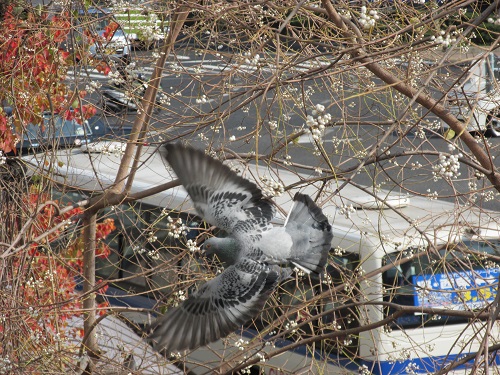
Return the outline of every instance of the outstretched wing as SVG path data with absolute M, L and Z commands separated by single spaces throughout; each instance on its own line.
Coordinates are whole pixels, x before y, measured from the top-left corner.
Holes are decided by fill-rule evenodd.
M 207 155 L 202 151 L 176 144 L 167 144 L 163 147 L 162 154 L 172 168 L 191 198 L 198 213 L 206 221 L 228 232 L 237 235 L 251 235 L 270 228 L 270 221 L 274 216 L 275 210 L 270 201 L 264 198 L 259 188 L 253 183 L 239 176 L 228 167 Z
M 280 270 L 276 267 L 272 268 L 262 263 L 244 258 L 237 263 L 229 267 L 221 274 L 206 283 L 179 306 L 171 309 L 163 316 L 157 319 L 151 327 L 152 331 L 149 337 L 158 349 L 164 349 L 168 352 L 173 352 L 196 348 L 205 345 L 229 334 L 254 317 L 261 311 L 267 299 L 280 279 Z

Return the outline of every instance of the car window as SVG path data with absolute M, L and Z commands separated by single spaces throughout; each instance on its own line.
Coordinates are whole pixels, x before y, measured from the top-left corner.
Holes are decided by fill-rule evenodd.
M 27 141 L 32 140 L 39 139 L 40 137 L 41 129 L 39 126 L 29 123 L 31 124 L 28 124 L 24 132 L 23 133 L 23 140 Z
M 59 116 L 55 116 L 54 118 L 48 117 L 44 119 L 45 127 L 43 134 L 43 138 L 60 137 L 76 137 L 74 136 L 82 137 L 87 136 L 92 134 L 87 122 L 80 124 L 74 120 L 66 120 Z
M 383 259 L 383 265 L 395 265 L 383 273 L 384 301 L 401 305 L 443 308 L 466 311 L 482 309 L 493 301 L 496 294 L 495 283 L 500 273 L 500 240 L 479 241 L 473 240 L 465 240 L 459 243 L 451 243 L 436 253 L 424 252 L 414 259 L 401 263 L 407 255 L 407 250 L 386 255 Z M 419 312 L 398 317 L 392 325 L 394 329 L 401 329 L 425 326 L 464 323 L 466 317 L 424 314 Z M 390 316 L 395 310 L 391 306 L 385 310 L 386 316 Z
M 63 136 L 85 136 L 85 131 L 83 125 L 76 122 L 74 121 L 66 120 L 61 122 L 62 123 L 61 132 Z
M 102 120 L 100 116 L 94 116 L 87 120 L 87 122 L 88 126 L 94 136 L 102 136 L 106 134 L 107 132 L 107 127 L 103 120 Z

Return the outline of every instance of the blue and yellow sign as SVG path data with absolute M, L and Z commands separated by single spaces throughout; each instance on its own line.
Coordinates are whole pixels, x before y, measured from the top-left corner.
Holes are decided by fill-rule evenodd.
M 500 271 L 499 267 L 490 269 L 476 270 L 458 272 L 440 273 L 432 275 L 425 275 L 413 276 L 413 283 L 415 287 L 415 292 L 414 301 L 416 306 L 439 308 L 450 308 L 456 310 L 464 310 L 475 309 L 483 307 L 495 299 Z

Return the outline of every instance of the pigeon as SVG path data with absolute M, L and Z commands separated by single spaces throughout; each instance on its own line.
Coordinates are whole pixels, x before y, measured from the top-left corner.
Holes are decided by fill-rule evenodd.
M 171 308 L 151 324 L 148 338 L 156 348 L 172 353 L 195 349 L 225 337 L 258 315 L 262 310 L 269 296 L 281 281 L 291 276 L 293 267 L 308 273 L 320 274 L 325 266 L 333 237 L 332 230 L 327 218 L 309 196 L 299 193 L 295 194 L 293 205 L 284 226 L 275 228 L 271 223 L 275 213 L 275 208 L 271 201 L 265 198 L 256 184 L 238 175 L 227 166 L 199 150 L 176 143 L 162 145 L 161 154 L 171 167 L 188 193 L 199 216 L 227 233 L 227 237 L 212 237 L 204 242 L 203 247 L 207 255 L 215 254 L 225 267 L 223 272 L 203 285 L 178 306 Z

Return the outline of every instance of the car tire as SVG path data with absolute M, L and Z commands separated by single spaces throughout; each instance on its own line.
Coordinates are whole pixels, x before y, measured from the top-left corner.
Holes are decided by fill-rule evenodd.
M 500 137 L 500 108 L 498 108 L 489 113 L 488 117 L 487 115 L 486 126 L 486 130 L 485 135 L 491 137 Z

